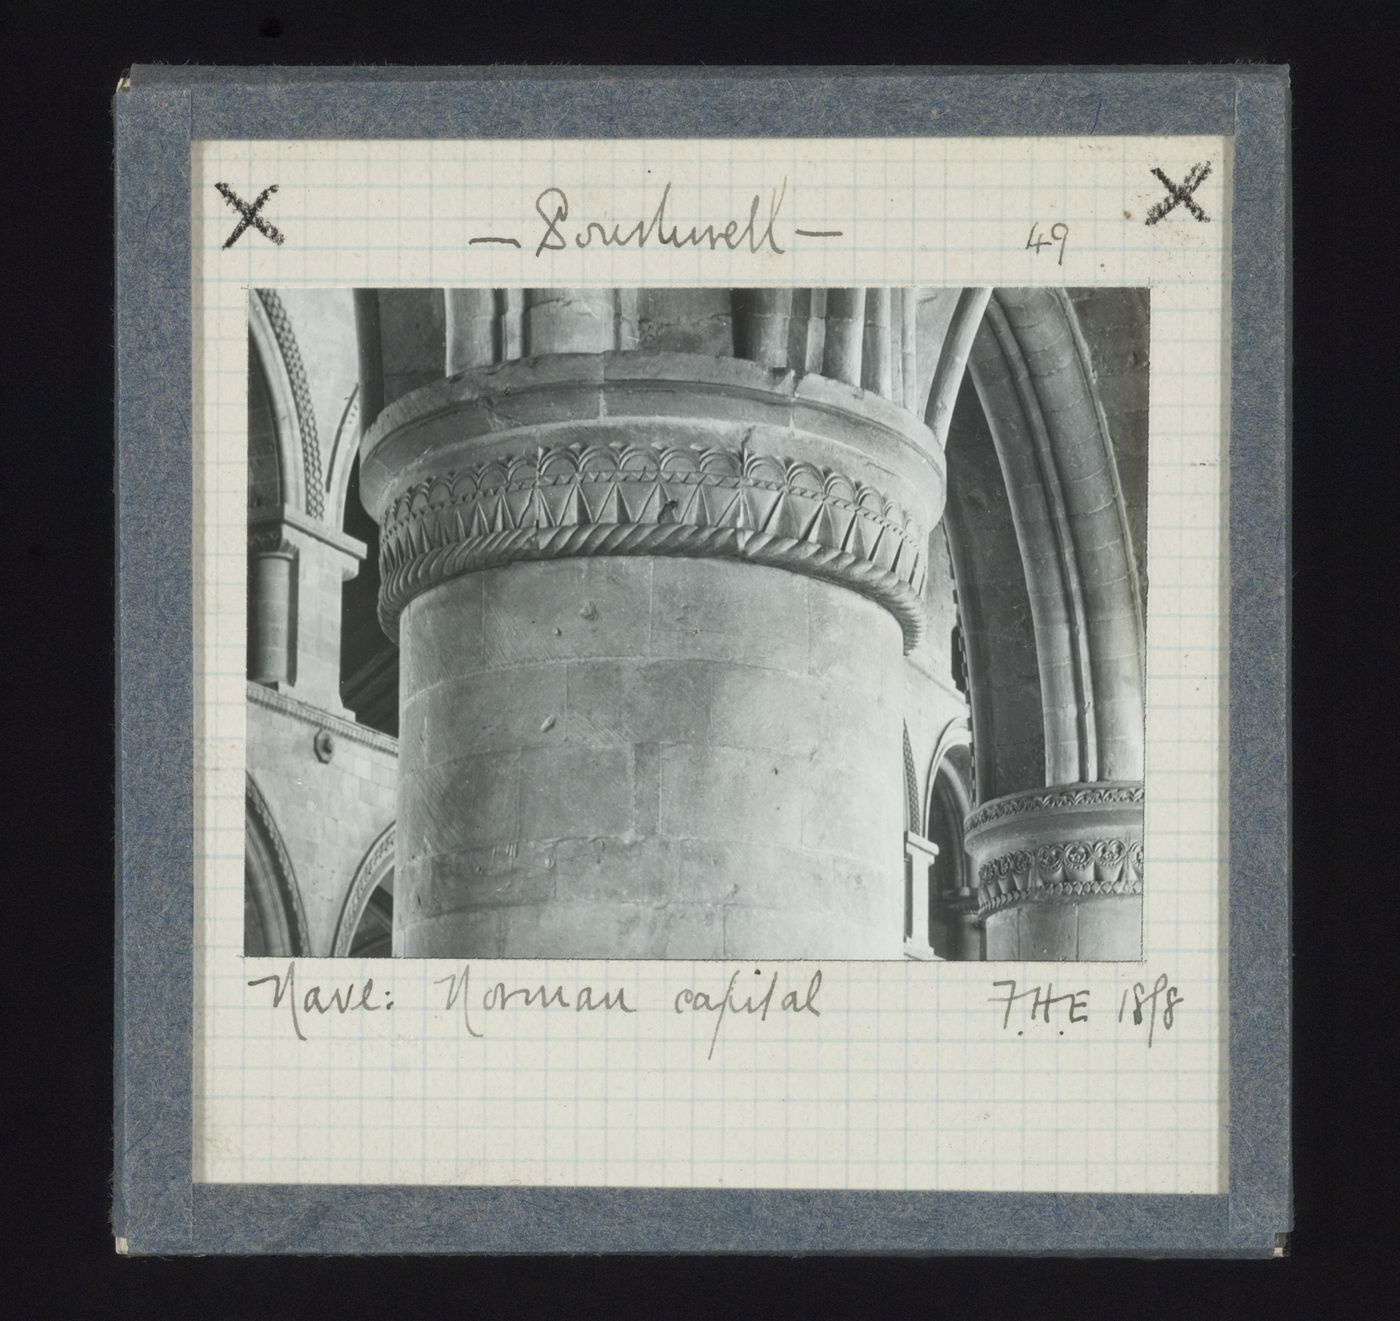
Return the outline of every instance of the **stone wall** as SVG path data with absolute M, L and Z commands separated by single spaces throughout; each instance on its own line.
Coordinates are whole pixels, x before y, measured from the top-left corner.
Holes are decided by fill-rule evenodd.
M 287 855 L 303 907 L 311 949 L 301 952 L 319 956 L 330 954 L 346 897 L 357 869 L 374 840 L 394 819 L 396 811 L 397 751 L 393 740 L 309 705 L 250 683 L 247 689 L 247 770 L 263 797 Z M 317 735 L 323 731 L 332 739 L 327 760 L 324 739 L 318 756 Z

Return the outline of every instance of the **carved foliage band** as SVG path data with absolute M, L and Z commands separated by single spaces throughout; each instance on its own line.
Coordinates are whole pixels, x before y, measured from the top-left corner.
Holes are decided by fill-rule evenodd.
M 1044 843 L 1035 848 L 1019 849 L 982 862 L 978 874 L 981 915 L 1020 903 L 1090 896 L 1141 895 L 1143 891 L 1144 859 L 1142 844 L 1113 837 Z
M 283 527 L 280 523 L 252 525 L 248 533 L 248 552 L 253 555 L 272 553 L 291 553 L 294 548 L 284 535 Z
M 413 596 L 449 576 L 521 560 L 606 554 L 726 557 L 778 567 L 845 585 L 881 603 L 899 618 L 908 646 L 915 645 L 922 625 L 921 595 L 925 579 L 924 535 L 905 512 L 873 488 L 804 462 L 786 462 L 742 450 L 597 444 L 540 449 L 434 477 L 409 489 L 385 509 L 381 534 L 381 617 L 388 628 Z

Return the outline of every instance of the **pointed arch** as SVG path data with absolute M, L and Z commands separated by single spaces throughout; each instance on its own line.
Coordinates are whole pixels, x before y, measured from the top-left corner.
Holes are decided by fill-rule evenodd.
M 1044 772 L 1032 783 L 1025 767 L 981 785 L 983 766 L 995 773 L 999 744 L 979 738 L 979 797 L 1050 784 L 1141 778 L 1144 730 L 1144 618 L 1137 565 L 1113 443 L 1073 302 L 1063 290 L 995 290 L 968 359 L 969 375 L 1000 470 L 997 498 L 1009 508 L 1038 681 Z M 954 543 L 976 537 L 950 454 L 949 537 Z M 988 561 L 985 549 L 953 544 L 961 599 L 977 598 L 976 586 L 964 591 L 963 574 L 975 580 Z M 973 672 L 974 725 L 990 721 L 978 707 L 978 676 Z M 969 647 L 969 662 L 988 661 L 987 648 Z
M 959 797 L 965 801 L 963 815 L 970 813 L 973 805 L 972 758 L 972 734 L 970 722 L 966 717 L 956 717 L 948 722 L 941 732 L 929 762 L 923 797 L 923 808 L 920 819 L 924 823 L 926 836 L 936 838 L 927 827 L 930 821 L 939 776 L 954 773 L 960 783 Z
M 357 381 L 351 390 L 341 414 L 332 443 L 326 478 L 327 497 L 326 520 L 330 526 L 346 531 L 347 499 L 352 469 L 357 465 L 359 444 L 362 432 L 361 421 L 360 387 Z
M 245 810 L 245 954 L 291 957 L 312 954 L 306 918 L 291 861 L 269 805 L 250 772 L 246 777 Z
M 332 957 L 346 957 L 351 954 L 357 932 L 366 913 L 382 891 L 391 896 L 395 855 L 395 823 L 391 822 L 370 845 L 356 870 L 340 913 L 331 950 Z
M 269 312 L 266 291 L 254 291 L 249 294 L 248 324 L 251 365 L 260 374 L 270 408 L 276 437 L 281 504 L 299 510 L 308 511 L 308 486 L 306 474 L 306 439 L 302 428 L 309 408 L 300 401 L 284 352 L 284 341 L 289 341 L 292 351 L 296 351 L 295 339 L 285 321 L 280 334 Z M 315 440 L 313 415 L 311 440 Z
M 929 944 L 938 958 L 957 960 L 974 960 L 982 958 L 982 937 L 975 920 L 977 903 L 974 878 L 964 843 L 965 824 L 973 803 L 972 733 L 967 718 L 958 717 L 949 722 L 942 731 L 929 764 L 921 824 L 922 832 L 931 846 L 927 890 Z

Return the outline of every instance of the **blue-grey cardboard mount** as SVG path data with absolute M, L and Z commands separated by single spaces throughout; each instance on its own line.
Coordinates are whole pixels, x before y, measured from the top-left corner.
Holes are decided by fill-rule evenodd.
M 1267 67 L 1164 69 L 347 69 L 144 67 L 134 68 L 115 95 L 116 171 L 118 580 L 115 1235 L 131 1254 L 684 1252 L 1272 1256 L 1290 1227 L 1290 857 L 1288 699 L 1290 226 L 1287 69 Z M 1228 1192 L 1201 1196 L 501 1187 L 211 1185 L 192 1182 L 192 1059 L 194 903 L 192 561 L 192 478 L 191 153 L 197 139 L 398 139 L 545 138 L 1229 135 L 1233 140 L 1232 256 L 1230 277 L 1229 594 Z

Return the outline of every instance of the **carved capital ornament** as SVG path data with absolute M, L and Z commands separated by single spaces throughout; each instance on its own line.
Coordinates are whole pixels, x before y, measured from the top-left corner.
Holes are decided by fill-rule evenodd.
M 1142 896 L 1144 883 L 1143 786 L 1134 782 L 1066 784 L 1009 796 L 983 804 L 966 818 L 966 846 L 976 870 L 979 918 L 1026 903 L 1073 902 L 1080 899 Z
M 943 458 L 934 436 L 916 417 L 877 395 L 822 377 L 767 369 L 750 362 L 691 354 L 619 353 L 557 355 L 463 374 L 406 395 L 384 411 L 362 443 L 362 488 L 380 523 L 381 623 L 392 636 L 410 599 L 450 577 L 518 562 L 605 555 L 723 558 L 787 570 L 849 588 L 890 610 L 912 649 L 924 625 L 927 536 L 943 509 Z
M 585 555 L 651 555 L 731 558 L 781 568 L 844 585 L 881 603 L 898 617 L 911 646 L 922 624 L 921 595 L 926 577 L 925 535 L 907 513 L 870 486 L 806 462 L 778 460 L 744 450 L 628 445 L 574 445 L 493 459 L 476 467 L 435 476 L 408 489 L 386 509 L 381 532 L 382 618 L 391 625 L 409 599 L 435 582 L 464 572 L 522 561 Z

